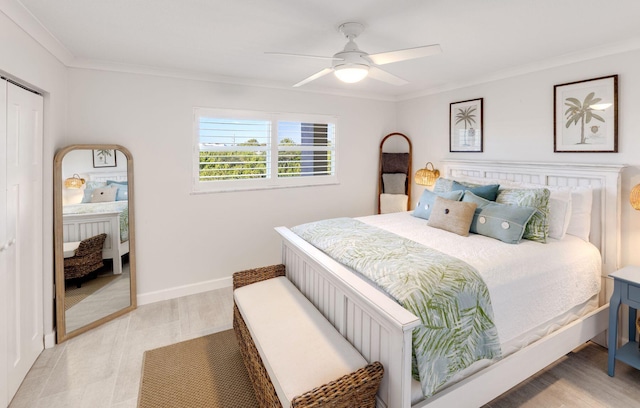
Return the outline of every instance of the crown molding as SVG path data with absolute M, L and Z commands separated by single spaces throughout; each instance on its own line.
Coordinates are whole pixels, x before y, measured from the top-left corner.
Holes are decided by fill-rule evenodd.
M 19 0 L 0 0 L 0 11 L 4 14 L 26 33 L 30 36 L 64 65 L 68 66 L 74 61 L 74 55 L 54 36 L 46 28 Z
M 478 77 L 468 81 L 447 83 L 439 86 L 430 88 L 420 91 L 403 95 L 398 97 L 396 101 L 403 101 L 464 88 L 483 84 L 499 80 L 528 74 L 562 66 L 569 65 L 612 55 L 633 51 L 640 49 L 640 37 L 636 37 L 619 42 L 589 49 L 584 51 L 571 53 L 556 57 L 496 72 L 492 74 Z
M 322 90 L 314 89 L 293 88 L 290 83 L 284 83 L 272 81 L 217 75 L 208 73 L 179 70 L 174 70 L 148 66 L 120 63 L 100 60 L 79 58 L 77 56 L 68 67 L 72 68 L 125 73 L 165 77 L 179 79 L 193 80 L 232 85 L 248 86 L 289 91 L 290 92 L 296 92 L 331 95 L 392 102 L 396 102 L 396 97 L 364 92 L 343 91 L 343 90 L 327 88 Z

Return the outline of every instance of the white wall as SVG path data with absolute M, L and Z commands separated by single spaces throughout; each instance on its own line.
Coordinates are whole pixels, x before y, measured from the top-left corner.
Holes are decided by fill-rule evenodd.
M 54 314 L 53 303 L 53 195 L 53 157 L 56 149 L 60 147 L 64 135 L 67 95 L 67 70 L 63 65 L 14 23 L 4 12 L 0 10 L 0 73 L 42 92 L 44 99 L 44 111 L 43 178 L 44 182 L 43 195 L 44 204 L 43 275 L 45 299 L 44 306 L 46 345 L 52 347 Z
M 134 159 L 137 263 L 139 300 L 143 303 L 182 293 L 177 291 L 161 293 L 183 285 L 194 285 L 183 293 L 229 283 L 232 272 L 280 262 L 280 243 L 273 227 L 281 225 L 291 226 L 320 218 L 373 214 L 376 210 L 378 151 L 380 139 L 395 129 L 395 103 L 293 91 L 221 84 L 199 81 L 80 69 L 69 69 L 69 106 L 67 143 L 110 143 L 123 145 L 131 151 Z M 299 188 L 192 195 L 190 187 L 192 176 L 193 107 L 207 107 L 338 115 L 338 167 L 339 185 Z
M 62 164 L 62 180 L 77 174 L 81 177 L 85 178 L 90 176 L 91 174 L 102 173 L 127 172 L 127 158 L 120 150 L 115 150 L 116 158 L 115 162 L 116 166 L 110 167 L 94 167 L 93 149 L 79 149 L 68 152 L 64 157 Z
M 640 265 L 640 212 L 633 211 L 628 203 L 629 190 L 640 181 L 640 130 L 636 123 L 636 115 L 640 110 L 640 51 L 633 51 L 528 74 L 399 102 L 397 106 L 398 114 L 398 129 L 413 138 L 415 168 L 430 160 L 437 166 L 442 159 L 517 160 L 528 161 L 610 163 L 626 164 L 630 166 L 622 175 L 622 265 L 633 264 Z M 554 153 L 553 106 L 554 85 L 611 75 L 618 74 L 618 149 L 619 153 Z M 449 103 L 484 97 L 484 153 L 449 153 Z M 418 200 L 423 187 L 415 186 L 414 203 Z

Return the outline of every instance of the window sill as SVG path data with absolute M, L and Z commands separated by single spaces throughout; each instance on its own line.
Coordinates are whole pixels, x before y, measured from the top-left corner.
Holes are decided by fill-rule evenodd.
M 195 195 L 232 192 L 247 191 L 268 190 L 290 188 L 312 187 L 332 185 L 336 185 L 340 184 L 336 176 L 330 178 L 326 178 L 322 180 L 311 180 L 303 182 L 297 181 L 294 183 L 281 182 L 277 184 L 271 184 L 261 183 L 261 185 L 256 184 L 244 185 L 238 184 L 216 187 L 208 186 L 199 188 L 196 186 L 192 187 L 191 195 Z

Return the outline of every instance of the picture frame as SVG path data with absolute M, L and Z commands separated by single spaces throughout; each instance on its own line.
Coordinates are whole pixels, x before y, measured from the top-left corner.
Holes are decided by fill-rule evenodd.
M 561 84 L 554 86 L 554 153 L 574 153 L 578 152 L 591 153 L 618 152 L 618 136 L 617 127 L 618 117 L 617 86 L 618 74 L 603 77 Z
M 483 152 L 483 98 L 478 98 L 457 102 L 450 103 L 450 152 Z
M 93 161 L 93 167 L 96 168 L 113 167 L 117 167 L 116 151 L 113 149 L 95 149 L 92 151 Z

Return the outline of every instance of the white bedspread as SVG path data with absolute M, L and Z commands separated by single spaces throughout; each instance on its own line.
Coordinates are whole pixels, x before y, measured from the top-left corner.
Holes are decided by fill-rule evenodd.
M 408 212 L 362 217 L 359 220 L 405 237 L 460 259 L 475 267 L 485 281 L 490 292 L 495 321 L 501 344 L 506 343 L 586 301 L 600 291 L 601 257 L 596 247 L 576 237 L 568 235 L 561 241 L 549 239 L 547 244 L 524 240 L 518 245 L 506 244 L 498 240 L 475 234 L 465 237 L 428 226 L 426 220 L 414 217 Z

